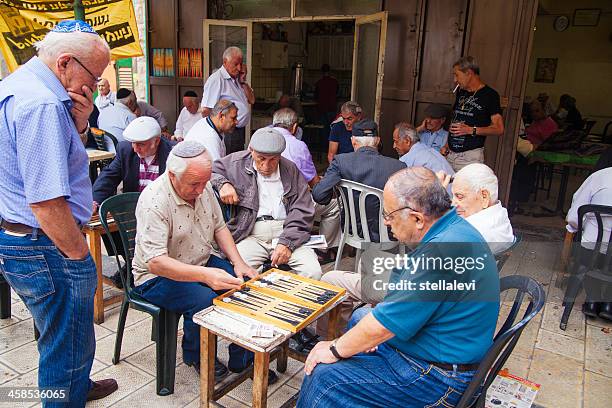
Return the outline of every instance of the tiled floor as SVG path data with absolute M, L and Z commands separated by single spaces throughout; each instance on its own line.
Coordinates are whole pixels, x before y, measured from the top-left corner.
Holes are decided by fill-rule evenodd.
M 512 373 L 542 384 L 536 403 L 540 406 L 554 408 L 590 408 L 609 407 L 612 384 L 612 324 L 599 320 L 586 320 L 577 308 L 573 311 L 566 332 L 559 329 L 562 289 L 558 287 L 562 281 L 558 271 L 560 243 L 532 241 L 527 234 L 502 270 L 502 276 L 517 274 L 532 276 L 544 285 L 548 298 L 544 311 L 532 321 L 526 329 L 506 366 Z M 119 382 L 119 390 L 107 398 L 87 406 L 146 407 L 198 407 L 199 383 L 195 371 L 183 363 L 180 346 L 178 350 L 175 393 L 167 397 L 158 397 L 155 393 L 155 348 L 150 339 L 151 320 L 146 314 L 133 310 L 129 312 L 122 350 L 122 361 L 114 366 L 111 361 L 119 309 L 117 305 L 105 312 L 105 322 L 96 328 L 97 348 L 92 373 L 94 379 L 113 377 Z M 13 318 L 0 321 L 0 386 L 36 385 L 38 355 L 33 337 L 32 319 L 19 299 L 13 296 Z M 278 407 L 299 390 L 303 374 L 301 364 L 291 359 L 287 372 L 281 375 L 279 383 L 271 387 L 268 401 L 270 407 Z M 251 381 L 247 380 L 218 402 L 228 407 L 247 407 L 251 405 Z M 226 346 L 219 345 L 221 359 L 227 359 Z M 502 308 L 502 317 L 509 311 L 507 302 Z M 347 268 L 352 269 L 348 258 Z

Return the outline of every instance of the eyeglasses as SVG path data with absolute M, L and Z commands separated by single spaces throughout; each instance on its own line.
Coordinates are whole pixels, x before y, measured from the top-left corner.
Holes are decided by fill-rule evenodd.
M 383 209 L 382 213 L 384 221 L 391 221 L 394 217 L 392 216 L 393 214 L 402 210 L 408 209 L 412 211 L 417 211 L 412 208 L 413 207 L 407 206 L 405 206 L 390 212 L 388 212 Z
M 82 63 L 74 56 L 72 56 L 72 59 L 78 63 L 94 80 L 96 85 L 97 84 L 104 78 L 100 77 L 97 77 Z

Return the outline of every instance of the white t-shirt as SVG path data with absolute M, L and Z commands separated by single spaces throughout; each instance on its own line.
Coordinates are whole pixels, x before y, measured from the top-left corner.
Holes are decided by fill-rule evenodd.
M 258 189 L 259 207 L 257 217 L 267 215 L 271 216 L 276 220 L 284 220 L 287 216 L 285 207 L 283 203 L 283 199 L 284 191 L 279 168 L 277 167 L 276 171 L 268 177 L 264 176 L 257 172 L 257 183 Z M 252 167 L 256 169 L 254 162 Z
M 499 202 L 466 218 L 469 223 L 477 229 L 487 242 L 493 254 L 499 253 L 508 248 L 514 243 L 514 235 L 507 211 Z
M 201 108 L 194 114 L 189 112 L 186 107 L 183 107 L 180 113 L 176 123 L 174 135 L 182 137 L 187 134 L 192 127 L 200 120 L 204 119 L 201 113 Z
M 226 147 L 221 135 L 217 131 L 211 124 L 212 122 L 209 117 L 208 117 L 196 122 L 184 138 L 186 140 L 194 140 L 204 145 L 208 151 L 213 161 L 223 157 L 226 155 Z

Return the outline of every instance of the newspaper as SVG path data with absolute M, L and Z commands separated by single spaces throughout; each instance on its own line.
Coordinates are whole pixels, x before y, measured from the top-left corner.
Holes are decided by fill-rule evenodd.
M 309 240 L 305 243 L 304 242 L 303 246 L 311 248 L 319 248 L 326 249 L 328 245 L 326 239 L 324 235 L 312 235 Z M 278 242 L 278 238 L 274 238 L 271 243 L 272 247 L 276 246 Z
M 513 375 L 504 369 L 497 376 L 487 391 L 487 397 L 485 403 L 485 408 L 530 408 L 532 405 L 540 388 L 540 385 L 519 377 Z

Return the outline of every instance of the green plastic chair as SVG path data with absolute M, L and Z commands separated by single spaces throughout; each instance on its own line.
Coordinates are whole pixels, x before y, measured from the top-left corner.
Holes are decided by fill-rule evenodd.
M 498 253 L 494 254 L 498 271 L 500 273 L 505 263 L 511 255 L 514 249 L 521 243 L 522 239 L 522 235 L 516 232 L 513 242 L 511 246 L 505 250 Z
M 116 365 L 119 361 L 124 329 L 128 311 L 130 307 L 151 315 L 153 319 L 152 338 L 156 343 L 156 366 L 157 394 L 161 396 L 169 395 L 174 393 L 178 323 L 180 315 L 151 303 L 133 292 L 132 263 L 135 248 L 136 228 L 136 220 L 135 211 L 139 196 L 138 192 L 131 192 L 114 196 L 107 199 L 101 204 L 99 212 L 100 220 L 107 235 L 111 234 L 107 220 L 109 216 L 114 219 L 120 235 L 125 257 L 126 267 L 122 269 L 117 249 L 114 240 L 110 240 L 114 251 L 124 290 L 124 297 L 121 308 L 117 331 L 114 354 L 112 361 Z

